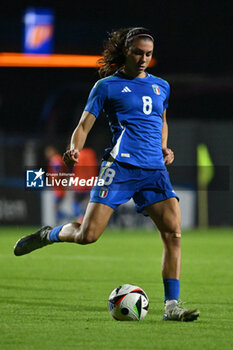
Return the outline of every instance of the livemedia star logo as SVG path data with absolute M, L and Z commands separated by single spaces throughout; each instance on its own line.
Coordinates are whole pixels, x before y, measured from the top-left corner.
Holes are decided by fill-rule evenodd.
M 44 172 L 41 167 L 39 170 L 27 170 L 26 173 L 26 188 L 43 188 L 44 186 L 44 176 L 45 172 Z

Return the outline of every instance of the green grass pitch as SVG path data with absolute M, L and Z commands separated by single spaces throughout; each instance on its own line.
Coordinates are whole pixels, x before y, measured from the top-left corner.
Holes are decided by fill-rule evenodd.
M 217 229 L 189 231 L 183 233 L 182 244 L 182 257 L 181 300 L 186 302 L 187 307 L 198 307 L 201 312 L 199 320 L 191 323 L 162 322 L 163 308 L 163 288 L 160 270 L 162 245 L 157 232 L 138 230 L 107 230 L 97 243 L 87 246 L 82 246 L 66 243 L 54 244 L 22 257 L 15 257 L 12 252 L 15 241 L 23 234 L 32 233 L 34 228 L 0 228 L 0 350 L 7 350 L 60 350 L 73 349 L 98 350 L 177 349 L 233 349 L 233 229 Z M 119 322 L 112 319 L 107 308 L 107 301 L 111 290 L 123 283 L 130 283 L 138 285 L 146 291 L 150 300 L 150 309 L 145 319 L 140 322 Z

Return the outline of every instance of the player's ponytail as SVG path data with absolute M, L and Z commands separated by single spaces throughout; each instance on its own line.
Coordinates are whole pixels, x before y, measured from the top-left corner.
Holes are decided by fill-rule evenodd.
M 124 66 L 125 62 L 125 51 L 124 49 L 130 46 L 133 40 L 142 37 L 149 40 L 154 41 L 153 37 L 147 29 L 142 27 L 138 27 L 136 28 L 130 28 L 120 29 L 109 34 L 109 38 L 104 44 L 104 48 L 103 57 L 98 62 L 100 66 L 98 70 L 99 74 L 101 78 L 106 77 L 113 74 Z

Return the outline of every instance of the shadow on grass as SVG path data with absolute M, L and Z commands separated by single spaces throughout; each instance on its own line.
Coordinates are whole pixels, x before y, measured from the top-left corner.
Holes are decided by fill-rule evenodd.
M 77 303 L 68 304 L 64 304 L 64 302 L 63 301 L 59 302 L 52 302 L 46 299 L 48 301 L 45 301 L 45 298 L 40 298 L 36 300 L 35 299 L 27 300 L 21 300 L 23 299 L 18 300 L 15 298 L 4 298 L 4 300 L 0 300 L 0 304 L 21 305 L 23 305 L 31 307 L 47 307 L 58 308 L 62 311 L 83 312 L 94 312 L 92 313 L 101 312 L 106 312 L 107 308 L 107 305 L 106 307 L 96 306 L 95 307 L 86 305 L 81 305 Z
M 65 293 L 75 292 L 78 290 L 76 289 L 71 289 L 51 288 L 47 286 L 46 288 L 41 288 L 36 286 L 32 287 L 33 286 L 28 286 L 10 285 L 11 286 L 5 285 L 0 285 L 0 289 L 4 290 L 25 291 L 33 291 L 50 293 L 53 292 L 57 292 L 62 291 L 60 292 Z

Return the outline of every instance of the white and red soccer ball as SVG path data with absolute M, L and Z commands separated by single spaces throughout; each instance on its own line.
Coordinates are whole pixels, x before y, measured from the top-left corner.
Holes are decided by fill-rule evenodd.
M 124 321 L 138 321 L 143 319 L 147 314 L 149 307 L 149 300 L 145 292 L 140 287 L 133 285 L 129 284 L 125 284 L 114 289 L 111 293 L 109 297 L 108 304 L 110 313 L 113 318 L 117 320 Z

